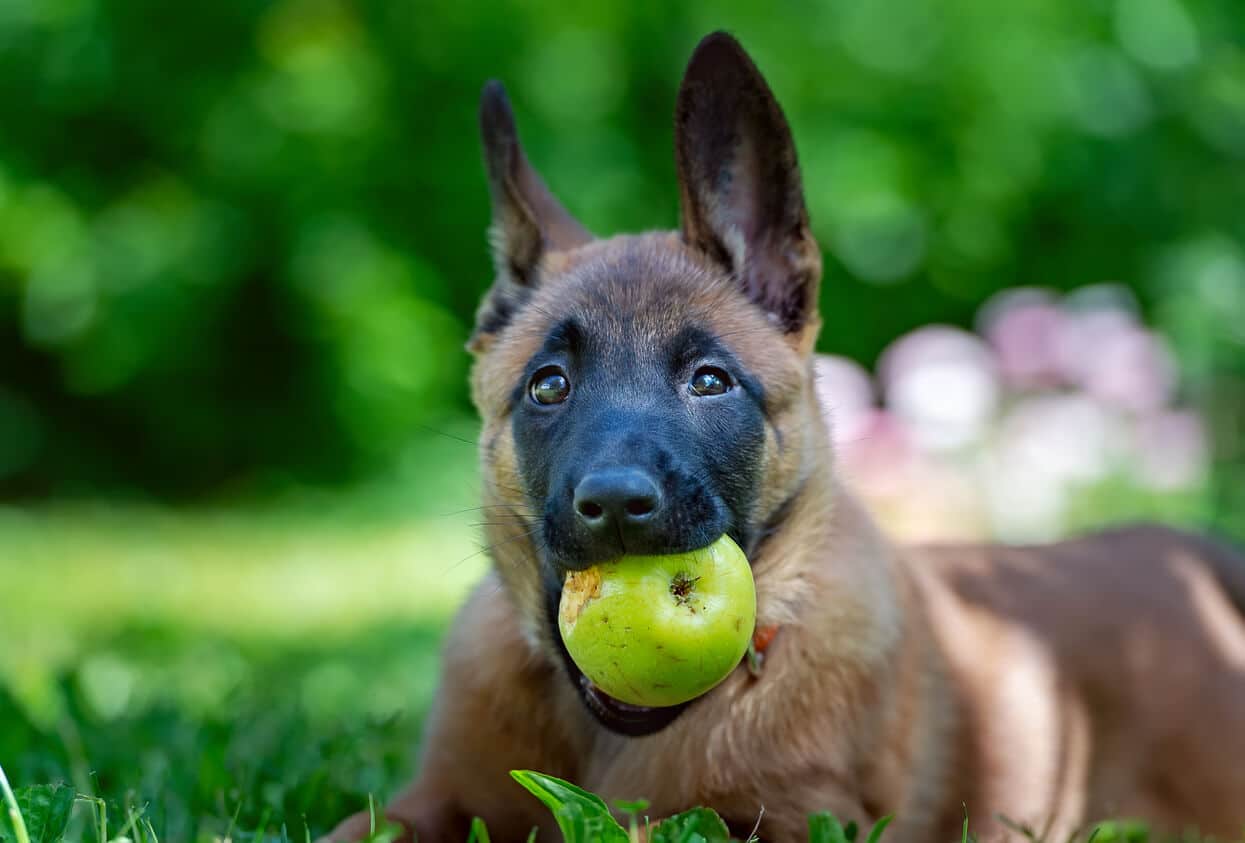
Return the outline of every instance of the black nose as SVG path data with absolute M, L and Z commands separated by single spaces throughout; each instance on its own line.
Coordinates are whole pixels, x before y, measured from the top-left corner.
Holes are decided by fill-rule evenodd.
M 579 520 L 594 531 L 614 530 L 620 527 L 637 526 L 652 519 L 661 508 L 661 493 L 654 481 L 642 470 L 631 468 L 616 468 L 592 472 L 583 478 L 574 490 L 573 504 Z

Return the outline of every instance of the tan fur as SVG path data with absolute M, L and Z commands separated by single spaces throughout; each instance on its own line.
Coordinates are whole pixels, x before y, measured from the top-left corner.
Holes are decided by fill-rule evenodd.
M 1000 813 L 1056 841 L 1093 821 L 1114 816 L 1142 817 L 1164 832 L 1190 825 L 1229 838 L 1245 829 L 1245 562 L 1203 539 L 1154 526 L 1112 531 L 1047 547 L 952 546 L 901 550 L 890 544 L 835 477 L 827 425 L 813 388 L 814 315 L 797 331 L 775 323 L 718 264 L 674 234 L 655 232 L 545 251 L 531 274 L 541 280 L 505 325 L 477 336 L 472 392 L 483 419 L 479 453 L 494 568 L 462 610 L 447 643 L 441 690 L 427 729 L 419 777 L 387 810 L 427 843 L 462 840 L 470 816 L 484 817 L 496 841 L 523 840 L 531 826 L 554 828 L 546 812 L 507 777 L 510 768 L 531 768 L 568 778 L 608 799 L 648 798 L 655 817 L 702 804 L 716 808 L 742 836 L 759 818 L 765 841 L 803 841 L 809 812 L 823 810 L 867 825 L 886 813 L 897 818 L 886 839 L 896 843 L 955 840 L 965 806 L 980 840 L 1004 836 Z M 511 394 L 553 323 L 588 310 L 606 342 L 613 331 L 659 343 L 690 323 L 712 332 L 765 386 L 768 423 L 758 521 L 778 520 L 753 555 L 759 625 L 780 625 L 758 679 L 741 667 L 661 732 L 639 739 L 609 733 L 589 715 L 551 651 L 533 533 L 539 524 L 524 493 L 510 421 Z M 353 840 L 366 830 L 366 816 L 345 821 L 328 839 Z

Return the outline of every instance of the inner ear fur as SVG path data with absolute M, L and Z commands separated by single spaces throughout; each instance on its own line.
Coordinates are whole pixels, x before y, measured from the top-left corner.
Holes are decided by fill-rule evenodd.
M 479 121 L 492 210 L 492 220 L 489 232 L 496 277 L 477 314 L 476 327 L 468 347 L 478 349 L 484 345 L 487 337 L 503 327 L 539 282 L 539 270 L 543 257 L 550 252 L 570 249 L 590 242 L 594 237 L 560 203 L 528 160 L 519 139 L 512 108 L 502 83 L 492 80 L 485 85 L 481 96 Z
M 744 292 L 788 333 L 801 333 L 817 324 L 817 297 L 821 271 L 820 252 L 810 230 L 795 147 L 785 116 L 760 72 L 738 42 L 730 35 L 719 31 L 701 41 L 689 62 L 677 99 L 675 118 L 675 142 L 681 206 L 681 232 L 685 242 L 720 263 L 737 279 Z

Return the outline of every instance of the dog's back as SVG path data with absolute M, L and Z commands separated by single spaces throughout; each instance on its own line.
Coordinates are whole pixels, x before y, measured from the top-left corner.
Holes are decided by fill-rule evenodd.
M 1118 528 L 1042 547 L 950 546 L 915 548 L 907 556 L 928 597 L 935 632 L 944 647 L 962 703 L 961 756 L 977 791 L 961 795 L 967 804 L 995 806 L 1049 839 L 1061 839 L 1084 822 L 1109 817 L 1142 817 L 1161 832 L 1177 832 L 1195 822 L 1200 831 L 1234 839 L 1240 833 L 1245 790 L 1245 559 L 1207 539 L 1160 526 Z M 994 818 L 973 817 L 978 828 Z

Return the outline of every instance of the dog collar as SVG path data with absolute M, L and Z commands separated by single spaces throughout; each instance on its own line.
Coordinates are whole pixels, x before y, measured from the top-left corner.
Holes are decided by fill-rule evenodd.
M 777 623 L 764 626 L 758 626 L 755 630 L 746 655 L 746 660 L 749 672 L 754 678 L 759 677 L 764 660 L 766 652 L 773 642 L 781 627 Z

